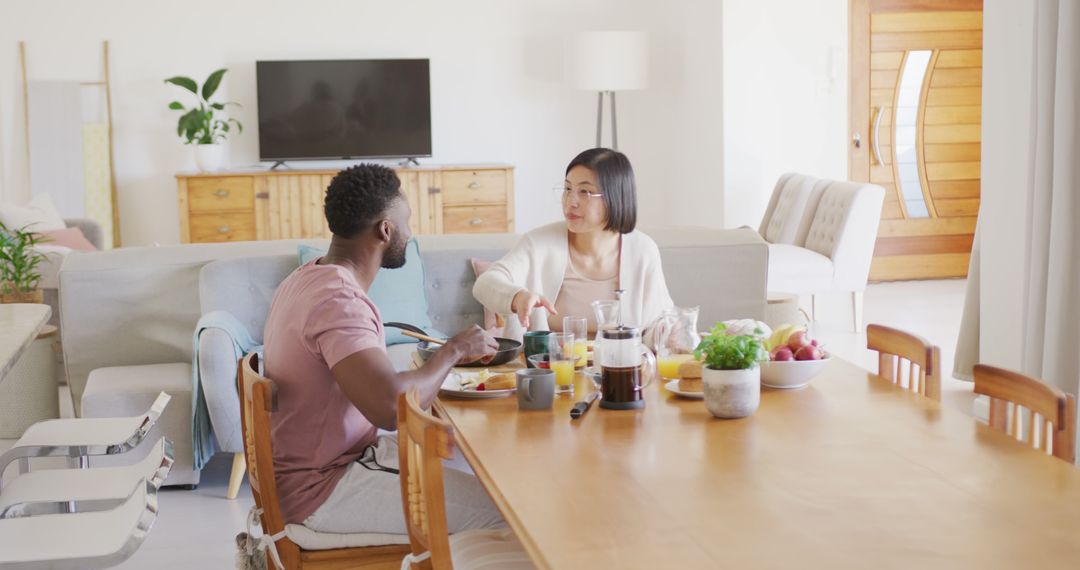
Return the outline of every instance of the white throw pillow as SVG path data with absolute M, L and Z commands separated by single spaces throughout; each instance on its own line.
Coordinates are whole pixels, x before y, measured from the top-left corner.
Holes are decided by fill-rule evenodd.
M 0 204 L 0 221 L 11 230 L 26 228 L 37 232 L 65 229 L 66 226 L 63 219 L 57 211 L 49 195 L 44 193 L 35 196 L 24 206 L 16 206 L 8 204 Z

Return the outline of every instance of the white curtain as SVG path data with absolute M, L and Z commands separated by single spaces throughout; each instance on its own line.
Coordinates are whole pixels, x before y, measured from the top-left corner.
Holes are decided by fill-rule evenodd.
M 1017 192 L 1025 192 L 1028 200 L 1026 227 L 1026 235 L 1018 235 L 1026 247 L 1024 273 L 1026 280 L 1023 292 L 1021 350 L 1023 372 L 1042 379 L 1074 395 L 1080 391 L 1080 348 L 1076 345 L 1080 334 L 1080 2 L 1073 0 L 1040 0 L 1034 4 L 1034 27 L 1032 37 L 1031 109 L 1016 111 L 1030 113 L 1031 145 L 1027 159 L 1030 169 L 1026 188 L 1016 188 Z M 978 329 L 979 251 L 972 258 L 973 270 L 969 275 L 969 298 L 965 308 L 954 373 L 958 378 L 968 375 L 978 353 Z M 982 250 L 981 255 L 992 256 L 994 252 Z M 973 302 L 976 310 L 968 310 Z

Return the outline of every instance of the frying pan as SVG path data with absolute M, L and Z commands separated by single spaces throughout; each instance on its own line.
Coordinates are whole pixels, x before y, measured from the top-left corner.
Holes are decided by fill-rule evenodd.
M 496 337 L 495 339 L 498 343 L 498 349 L 493 359 L 489 362 L 485 363 L 478 361 L 456 365 L 460 367 L 489 367 L 502 365 L 514 360 L 522 351 L 522 342 L 506 338 Z M 440 347 L 425 341 L 420 341 L 417 346 L 417 351 L 423 361 L 427 361 Z M 391 327 L 414 332 L 421 334 L 427 334 L 423 330 L 415 326 L 403 323 L 390 322 L 382 325 L 386 327 Z

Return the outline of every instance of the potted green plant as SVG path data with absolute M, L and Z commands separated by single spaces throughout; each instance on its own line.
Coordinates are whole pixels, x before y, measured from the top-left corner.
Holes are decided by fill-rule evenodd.
M 758 363 L 768 358 L 759 335 L 740 334 L 736 335 L 728 334 L 726 325 L 720 322 L 701 342 L 695 352 L 696 358 L 703 361 L 702 378 L 705 404 L 710 413 L 719 418 L 739 418 L 748 416 L 758 409 L 760 401 L 760 370 Z
M 41 276 L 37 269 L 41 262 L 46 261 L 46 256 L 34 247 L 43 241 L 38 234 L 28 231 L 26 227 L 11 230 L 0 221 L 0 303 L 43 303 L 43 292 L 39 287 Z
M 231 132 L 231 127 L 235 126 L 237 133 L 242 133 L 242 125 L 236 119 L 223 117 L 227 105 L 239 105 L 233 102 L 215 102 L 210 99 L 217 91 L 227 69 L 219 69 L 210 74 L 201 87 L 191 78 L 180 76 L 168 78 L 164 82 L 178 86 L 194 94 L 197 99 L 196 105 L 188 108 L 178 101 L 172 101 L 168 108 L 182 112 L 177 124 L 177 134 L 186 144 L 194 145 L 196 162 L 201 171 L 210 172 L 219 170 L 223 161 L 223 143 Z

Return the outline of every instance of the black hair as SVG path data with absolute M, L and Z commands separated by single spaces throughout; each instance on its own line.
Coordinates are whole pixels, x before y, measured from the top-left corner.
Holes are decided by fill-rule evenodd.
M 626 234 L 631 233 L 636 228 L 637 214 L 636 185 L 632 166 L 627 157 L 621 152 L 606 148 L 593 148 L 581 152 L 570 162 L 566 169 L 566 175 L 576 166 L 582 165 L 595 173 L 608 214 L 605 230 Z
M 380 220 L 397 199 L 403 198 L 400 192 L 400 180 L 393 170 L 384 166 L 372 164 L 361 164 L 341 171 L 333 178 L 327 189 L 324 205 L 324 211 L 330 230 L 334 235 L 348 239 L 371 227 L 376 221 Z

